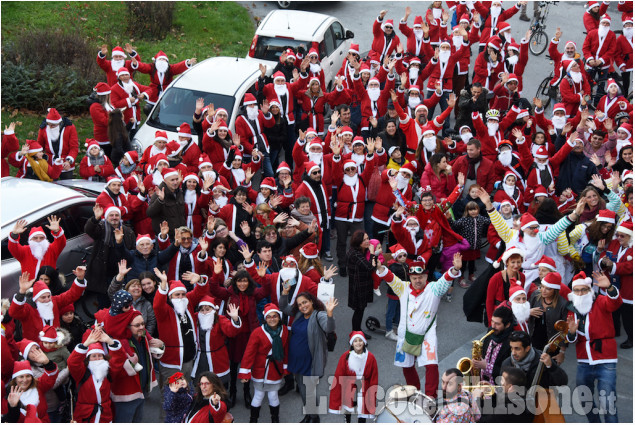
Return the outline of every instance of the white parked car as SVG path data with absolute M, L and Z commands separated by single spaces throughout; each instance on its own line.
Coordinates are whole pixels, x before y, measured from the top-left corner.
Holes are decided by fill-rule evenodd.
M 163 130 L 167 132 L 169 140 L 177 140 L 177 133 L 176 128 L 185 122 L 191 124 L 197 98 L 203 98 L 206 105 L 213 103 L 215 108 L 221 107 L 227 109 L 229 116 L 229 128 L 233 130 L 235 121 L 245 93 L 254 86 L 260 74 L 258 64 L 243 58 L 227 57 L 215 57 L 204 60 L 177 77 L 166 89 L 153 109 L 132 140 L 133 148 L 138 151 L 140 156 L 145 148 L 154 142 L 154 135 L 157 130 Z M 195 143 L 199 140 L 195 133 L 193 137 Z
M 339 20 L 332 16 L 310 12 L 291 10 L 273 10 L 260 23 L 253 38 L 247 58 L 266 65 L 269 74 L 279 62 L 280 55 L 288 48 L 296 48 L 302 44 L 307 52 L 315 45 L 319 53 L 322 68 L 325 72 L 325 79 L 328 90 L 332 90 L 332 82 L 348 52 L 354 34 L 351 30 L 346 30 Z

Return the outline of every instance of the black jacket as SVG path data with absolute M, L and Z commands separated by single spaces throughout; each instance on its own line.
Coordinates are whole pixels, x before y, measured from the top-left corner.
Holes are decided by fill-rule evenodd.
M 358 249 L 351 248 L 347 253 L 347 257 L 346 261 L 349 278 L 348 299 L 348 306 L 353 309 L 362 309 L 366 307 L 367 303 L 372 302 L 373 298 L 373 280 L 374 268 L 371 261 L 367 260 L 365 253 Z
M 568 381 L 568 377 L 562 368 L 561 368 L 554 362 L 551 367 L 552 368 L 543 367 L 543 372 L 540 380 L 537 384 L 544 388 L 548 388 L 552 386 L 556 386 L 567 385 Z M 542 352 L 534 348 L 531 349 L 534 350 L 534 358 L 526 374 L 527 379 L 526 384 L 526 388 L 530 388 L 539 365 Z M 511 356 L 504 360 L 500 368 L 503 369 L 508 366 L 514 366 L 512 362 Z
M 158 187 L 164 189 L 165 196 L 162 202 L 155 193 L 152 197 L 146 212 L 147 216 L 151 218 L 153 230 L 157 235 L 160 234 L 160 223 L 164 221 L 168 221 L 170 236 L 173 239 L 174 231 L 177 227 L 186 226 L 186 221 L 184 195 L 180 186 L 177 190 L 172 192 L 163 181 Z

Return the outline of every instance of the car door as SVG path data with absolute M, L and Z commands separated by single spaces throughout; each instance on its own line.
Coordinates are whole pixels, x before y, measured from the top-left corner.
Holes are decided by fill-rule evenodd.
M 322 41 L 320 44 L 320 57 L 323 58 L 321 62 L 325 75 L 325 82 L 327 89 L 328 89 L 333 78 L 339 68 L 339 64 L 336 64 L 333 55 L 335 48 L 335 41 L 331 24 L 326 30 Z
M 332 80 L 337 73 L 343 61 L 346 57 L 348 50 L 348 44 L 345 38 L 345 30 L 341 23 L 336 21 L 331 24 L 329 29 L 330 31 L 333 45 L 331 53 L 329 55 L 328 62 L 331 70 L 331 74 L 325 77 L 329 79 L 328 81 Z

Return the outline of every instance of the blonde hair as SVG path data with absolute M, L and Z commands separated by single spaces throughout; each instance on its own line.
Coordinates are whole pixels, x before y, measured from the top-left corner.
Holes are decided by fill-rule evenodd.
M 301 255 L 298 264 L 298 268 L 303 275 L 312 265 L 316 269 L 320 276 L 324 276 L 324 268 L 321 262 L 318 258 L 309 259 Z

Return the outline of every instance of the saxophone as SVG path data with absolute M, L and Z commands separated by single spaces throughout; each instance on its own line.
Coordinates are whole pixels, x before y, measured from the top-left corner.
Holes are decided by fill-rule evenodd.
M 494 330 L 491 330 L 479 340 L 472 340 L 472 349 L 471 358 L 465 357 L 461 358 L 457 363 L 456 367 L 462 372 L 464 376 L 480 376 L 480 369 L 476 368 L 473 363 L 473 360 L 480 360 L 481 358 L 482 349 L 484 340 L 494 332 Z

